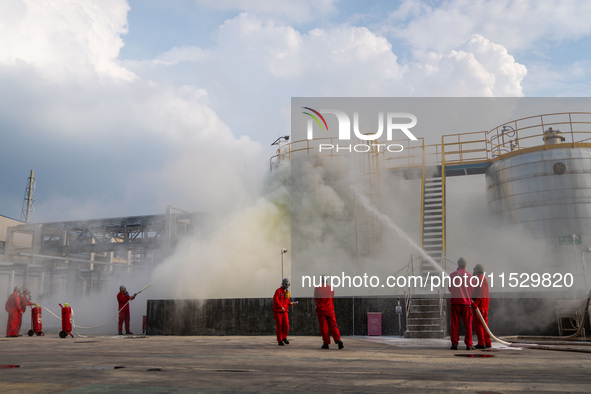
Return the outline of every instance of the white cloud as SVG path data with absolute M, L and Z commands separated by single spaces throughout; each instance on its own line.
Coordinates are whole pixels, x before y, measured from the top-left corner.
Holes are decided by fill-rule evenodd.
M 156 61 L 162 63 L 166 65 L 172 65 L 177 64 L 183 62 L 205 62 L 209 56 L 207 51 L 199 48 L 193 47 L 174 47 L 172 49 L 157 57 Z
M 23 62 L 55 77 L 71 78 L 73 74 L 77 76 L 95 74 L 128 80 L 133 78 L 133 74 L 121 67 L 116 60 L 123 43 L 121 35 L 127 32 L 126 18 L 129 7 L 125 0 L 107 0 L 99 2 L 68 0 L 1 0 L 0 7 L 3 11 L 0 15 L 0 63 L 14 65 Z
M 122 0 L 109 0 L 98 7 L 91 1 L 4 2 L 7 10 L 0 18 L 3 32 L 10 39 L 0 42 L 0 78 L 4 74 L 3 85 L 15 92 L 5 103 L 4 115 L 10 119 L 23 114 L 19 127 L 30 133 L 70 137 L 69 146 L 88 144 L 120 153 L 139 144 L 151 150 L 142 154 L 142 159 L 153 158 L 143 171 L 140 164 L 132 164 L 135 191 L 129 191 L 128 202 L 140 196 L 139 180 L 166 186 L 150 189 L 162 201 L 176 195 L 177 205 L 222 206 L 226 199 L 212 197 L 194 184 L 202 184 L 213 195 L 227 188 L 235 194 L 240 186 L 252 191 L 260 182 L 255 175 L 247 175 L 247 169 L 263 167 L 268 155 L 256 141 L 272 141 L 279 135 L 289 134 L 289 100 L 293 96 L 518 96 L 523 94 L 521 84 L 526 71 L 502 45 L 482 35 L 464 36 L 450 49 L 414 50 L 411 58 L 401 61 L 387 38 L 365 27 L 338 25 L 301 32 L 288 24 L 269 19 L 275 3 L 259 3 L 243 13 L 225 21 L 217 30 L 215 46 L 205 49 L 189 45 L 174 47 L 151 60 L 119 63 L 117 58 L 127 26 L 128 4 Z M 422 3 L 407 2 L 402 5 L 398 21 L 415 14 L 417 24 L 430 15 L 447 9 L 446 2 L 439 10 L 429 9 Z M 198 171 L 221 158 L 218 165 L 225 170 L 218 183 L 212 173 Z M 29 106 L 11 110 L 15 97 Z M 327 2 L 315 12 L 330 12 L 333 3 Z M 235 9 L 237 3 L 227 2 L 218 6 L 226 9 Z M 467 6 L 461 3 L 457 12 L 462 16 Z M 434 25 L 430 34 L 436 38 L 439 25 Z M 23 115 L 32 111 L 37 115 L 34 119 Z M 414 26 L 412 22 L 405 25 L 408 32 Z M 303 4 L 310 11 L 314 6 Z
M 304 35 L 289 26 L 262 21 L 248 14 L 241 15 L 224 23 L 220 28 L 218 36 L 218 45 L 215 50 L 217 55 L 217 70 L 226 72 L 226 77 L 233 75 L 243 81 L 232 81 L 233 85 L 250 84 L 266 84 L 271 92 L 276 83 L 288 85 L 297 79 L 297 85 L 304 86 L 301 82 L 307 83 L 308 90 L 319 90 L 325 94 L 345 94 L 358 89 L 360 94 L 379 94 L 384 79 L 397 78 L 402 73 L 388 41 L 383 37 L 377 36 L 364 27 L 339 27 L 328 29 L 314 29 Z M 290 96 L 291 92 L 283 89 L 276 89 L 282 94 Z M 230 61 L 237 58 L 241 61 Z
M 463 44 L 445 54 L 433 52 L 428 52 L 424 54 L 415 53 L 417 60 L 415 66 L 410 69 L 407 80 L 413 84 L 413 90 L 425 94 L 438 96 L 479 96 L 492 97 L 519 96 L 523 95 L 521 83 L 527 72 L 526 67 L 516 62 L 503 46 L 493 43 L 479 35 L 474 35 Z
M 534 62 L 528 66 L 529 76 L 524 82 L 524 89 L 528 92 L 530 96 L 548 96 L 548 92 L 554 92 L 555 96 L 566 97 L 582 97 L 589 96 L 590 89 L 591 67 L 591 61 L 586 60 L 584 61 L 576 61 L 569 65 L 558 66 L 550 62 L 546 63 Z
M 280 0 L 219 0 L 215 1 L 203 0 L 195 0 L 201 7 L 225 10 L 246 11 L 250 13 L 296 22 L 306 22 L 320 17 L 324 14 L 330 13 L 335 11 L 335 0 L 318 0 L 314 1 L 306 0 L 302 1 Z
M 244 13 L 223 22 L 218 31 L 216 45 L 207 49 L 207 56 L 201 56 L 203 51 L 195 47 L 173 52 L 177 55 L 175 62 L 161 63 L 151 61 L 129 64 L 135 72 L 148 78 L 160 78 L 164 75 L 175 75 L 179 82 L 192 78 L 209 92 L 211 105 L 235 129 L 247 130 L 256 139 L 272 141 L 278 131 L 260 127 L 265 124 L 288 125 L 290 120 L 276 110 L 278 106 L 287 107 L 292 96 L 490 96 L 522 96 L 521 82 L 526 72 L 525 67 L 517 63 L 504 47 L 478 35 L 470 36 L 454 48 L 444 52 L 416 50 L 413 58 L 401 62 L 386 38 L 364 27 L 340 26 L 329 28 L 318 28 L 302 33 L 291 26 L 265 20 L 251 14 Z
M 494 42 L 499 43 L 511 51 L 526 49 L 535 43 L 541 41 L 559 42 L 566 39 L 576 39 L 591 33 L 591 25 L 588 21 L 591 14 L 591 3 L 585 0 L 552 0 L 548 1 L 526 0 L 519 1 L 503 0 L 454 0 L 438 2 L 436 6 L 416 0 L 405 0 L 397 10 L 390 15 L 392 23 L 389 31 L 397 36 L 406 39 L 414 49 L 445 52 L 462 43 L 470 35 L 479 34 Z
M 3 29 L 7 38 L 0 41 L 0 85 L 7 94 L 0 96 L 0 128 L 5 133 L 19 133 L 11 138 L 11 149 L 2 158 L 8 162 L 26 162 L 26 169 L 35 168 L 39 181 L 36 220 L 57 220 L 139 214 L 162 212 L 169 203 L 188 210 L 217 210 L 253 197 L 266 174 L 268 160 L 261 157 L 261 145 L 247 137 L 237 138 L 209 105 L 210 96 L 206 90 L 191 85 L 171 86 L 139 78 L 116 62 L 122 44 L 121 35 L 126 32 L 127 2 L 113 0 L 97 3 L 89 1 L 47 1 L 14 3 L 0 19 L 11 18 L 11 27 Z M 196 61 L 202 52 L 193 50 L 176 50 L 161 57 L 165 64 L 178 63 L 185 55 Z

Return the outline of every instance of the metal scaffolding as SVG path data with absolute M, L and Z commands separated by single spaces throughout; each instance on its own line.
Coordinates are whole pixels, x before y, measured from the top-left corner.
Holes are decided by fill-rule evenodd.
M 203 214 L 190 213 L 169 206 L 166 214 L 102 219 L 67 221 L 36 224 L 23 224 L 7 228 L 4 262 L 0 267 L 0 275 L 8 289 L 17 283 L 35 289 L 36 294 L 40 295 L 60 290 L 71 291 L 75 294 L 89 294 L 102 288 L 102 284 L 115 272 L 132 272 L 147 269 L 158 263 L 171 254 L 176 244 L 180 239 L 197 231 L 197 227 L 204 219 Z

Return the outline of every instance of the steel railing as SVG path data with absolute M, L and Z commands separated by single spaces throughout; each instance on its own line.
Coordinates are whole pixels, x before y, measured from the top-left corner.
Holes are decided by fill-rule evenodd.
M 525 150 L 550 149 L 569 144 L 574 147 L 583 144 L 591 144 L 591 112 L 559 112 L 525 117 L 504 123 L 490 130 L 442 135 L 440 144 L 425 144 L 424 138 L 419 138 L 419 142 L 406 139 L 391 141 L 376 140 L 371 144 L 400 144 L 404 149 L 399 152 L 390 152 L 384 149 L 380 151 L 373 150 L 370 152 L 383 155 L 387 169 L 421 169 L 424 160 L 427 167 L 440 165 L 444 161 L 446 165 L 469 164 L 489 162 L 505 155 Z M 318 151 L 320 144 L 338 145 L 340 140 L 334 137 L 294 141 L 282 144 L 270 161 L 271 168 L 285 159 L 292 159 L 295 155 L 304 154 L 309 155 Z M 347 151 L 330 150 L 329 152 L 323 152 L 323 156 L 332 158 L 346 155 Z

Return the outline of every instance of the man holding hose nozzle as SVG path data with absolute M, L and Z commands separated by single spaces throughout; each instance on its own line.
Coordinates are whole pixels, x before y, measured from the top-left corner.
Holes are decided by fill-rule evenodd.
M 334 294 L 334 290 L 326 282 L 326 276 L 323 276 L 321 286 L 315 288 L 314 295 L 316 306 L 316 311 L 319 323 L 321 334 L 323 341 L 322 349 L 329 349 L 331 335 L 340 350 L 344 347 L 340 337 L 340 333 L 337 325 L 336 320 L 333 302 Z
M 126 287 L 122 285 L 118 294 L 117 293 L 117 298 L 119 306 L 118 331 L 118 335 L 123 335 L 122 329 L 123 327 L 123 322 L 125 322 L 125 334 L 131 335 L 133 334 L 130 330 L 130 313 L 129 302 L 135 298 L 136 294 L 129 296 Z
M 16 333 L 19 334 L 21 328 L 22 322 L 22 318 L 27 306 L 31 306 L 36 304 L 30 302 L 29 298 L 30 296 L 30 291 L 28 288 L 24 288 L 21 296 L 20 303 L 22 311 L 22 312 L 18 317 L 18 322 L 16 330 Z
M 457 350 L 459 339 L 459 324 L 460 318 L 463 322 L 465 327 L 465 333 L 464 342 L 466 345 L 466 350 L 474 350 L 472 339 L 472 302 L 471 298 L 473 290 L 470 281 L 471 276 L 465 269 L 467 265 L 467 261 L 461 256 L 457 262 L 458 269 L 450 274 L 450 285 L 449 290 L 451 294 L 450 298 L 451 314 L 451 321 L 450 336 L 452 344 L 451 350 Z
M 479 286 L 475 287 L 474 291 L 472 295 L 474 309 L 478 308 L 484 320 L 488 325 L 489 292 L 489 288 L 487 280 L 484 274 L 484 266 L 478 263 L 473 270 L 473 275 L 479 277 Z M 478 339 L 478 344 L 474 347 L 477 349 L 484 349 L 492 347 L 491 339 L 485 328 L 482 324 L 475 310 L 474 310 L 472 323 Z

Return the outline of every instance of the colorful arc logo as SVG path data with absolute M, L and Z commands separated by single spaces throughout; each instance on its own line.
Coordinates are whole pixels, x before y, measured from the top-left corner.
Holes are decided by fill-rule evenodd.
M 315 120 L 322 130 L 323 127 L 318 118 L 319 117 L 322 121 L 323 122 L 326 129 L 328 132 L 328 128 L 327 123 L 322 115 L 317 111 L 309 107 L 301 107 L 303 108 L 310 111 L 314 113 L 315 115 L 312 114 L 308 112 L 303 112 L 303 114 L 305 114 L 309 116 Z M 317 115 L 318 117 L 314 116 Z

